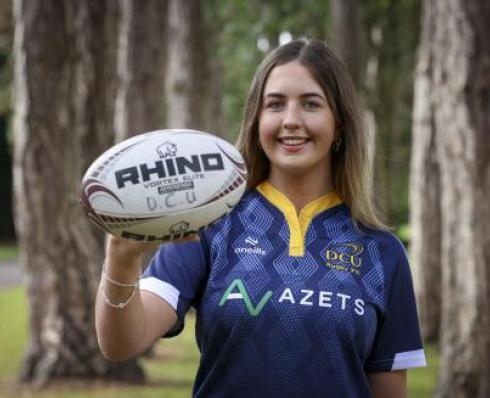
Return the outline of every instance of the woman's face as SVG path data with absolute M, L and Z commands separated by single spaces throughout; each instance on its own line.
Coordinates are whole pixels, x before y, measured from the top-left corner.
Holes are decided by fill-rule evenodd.
M 260 143 L 271 164 L 271 174 L 284 173 L 297 175 L 307 173 L 310 177 L 314 175 L 323 178 L 326 173 L 330 173 L 330 151 L 335 135 L 335 119 L 322 88 L 312 76 L 307 68 L 295 60 L 289 63 L 277 66 L 270 72 L 263 91 L 262 104 L 259 117 L 259 137 Z

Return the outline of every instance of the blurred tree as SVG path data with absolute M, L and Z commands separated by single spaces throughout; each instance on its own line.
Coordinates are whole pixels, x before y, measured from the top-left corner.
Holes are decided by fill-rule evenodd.
M 206 38 L 199 41 L 204 50 L 201 55 L 203 59 L 201 61 L 205 69 L 201 72 L 203 76 L 201 99 L 200 103 L 202 115 L 202 130 L 208 131 L 224 138 L 227 136 L 223 103 L 223 88 L 224 63 L 219 54 L 219 40 L 222 30 L 222 23 L 216 16 L 217 12 L 223 5 L 222 1 L 214 0 L 200 0 L 201 30 L 201 34 Z
M 433 149 L 437 157 L 437 166 L 430 164 L 432 185 L 440 186 L 439 204 L 432 204 L 439 196 L 428 189 L 428 205 L 435 213 L 426 215 L 422 226 L 431 229 L 440 215 L 439 242 L 432 243 L 435 250 L 440 246 L 440 274 L 442 279 L 441 334 L 441 365 L 437 397 L 481 398 L 490 396 L 490 348 L 488 331 L 490 327 L 490 208 L 487 201 L 490 196 L 490 141 L 487 136 L 490 129 L 490 40 L 490 3 L 486 0 L 463 1 L 424 0 L 424 33 L 421 48 L 421 66 L 418 72 L 416 114 L 428 121 L 421 126 L 428 134 L 421 143 Z M 420 140 L 421 130 L 413 137 Z M 421 108 L 428 109 L 425 115 Z M 419 198 L 419 205 L 425 205 Z M 438 290 L 437 283 L 432 289 Z
M 396 227 L 408 222 L 408 188 L 412 107 L 413 99 L 413 84 L 416 48 L 419 38 L 420 14 L 420 0 L 367 0 L 362 2 L 362 18 L 365 31 L 367 63 L 366 67 L 365 100 L 366 107 L 374 114 L 373 123 L 376 131 L 374 164 L 375 174 L 375 185 L 378 205 L 389 224 Z
M 205 129 L 204 122 L 205 118 L 203 114 L 205 109 L 204 105 L 209 98 L 207 94 L 209 74 L 209 67 L 206 57 L 207 47 L 205 29 L 203 21 L 201 0 L 169 0 L 168 23 L 169 29 L 168 34 L 170 39 L 168 43 L 168 58 L 166 82 L 166 96 L 167 112 L 166 125 L 170 128 L 192 128 L 200 130 Z
M 412 141 L 410 184 L 410 217 L 412 242 L 411 251 L 411 262 L 423 340 L 435 342 L 439 340 L 441 313 L 441 193 L 439 164 L 437 158 L 437 147 L 435 126 L 435 116 L 431 94 L 435 88 L 432 77 L 432 48 L 433 24 L 426 19 L 433 17 L 427 12 L 422 27 L 421 43 L 419 49 L 417 69 L 415 80 Z
M 11 172 L 12 156 L 10 142 L 9 144 L 7 134 L 8 131 L 7 127 L 10 114 L 9 110 L 0 113 L 0 242 L 7 242 L 11 243 L 15 242 L 15 236 L 12 210 L 12 179 Z
M 357 0 L 330 0 L 331 8 L 331 19 L 333 34 L 334 48 L 336 52 L 346 65 L 353 79 L 355 86 L 359 89 L 363 87 L 363 77 L 365 70 L 365 64 L 363 46 L 363 29 L 361 17 L 360 2 Z
M 94 158 L 113 143 L 114 98 L 116 93 L 116 58 L 118 3 L 113 1 L 94 1 L 84 2 L 69 0 L 61 2 L 54 0 L 32 1 L 14 0 L 15 35 L 14 50 L 15 55 L 14 146 L 14 180 L 16 225 L 29 302 L 29 340 L 21 372 L 21 381 L 41 386 L 52 378 L 101 376 L 129 380 L 142 380 L 143 374 L 136 362 L 112 363 L 104 360 L 99 350 L 94 328 L 94 302 L 103 256 L 103 239 L 82 214 L 77 200 L 82 172 Z
M 135 0 L 124 0 L 120 3 L 121 11 L 121 21 L 119 30 L 118 65 L 119 84 L 117 93 L 115 113 L 115 121 L 116 143 L 133 135 L 163 128 L 165 112 L 164 98 L 166 54 L 167 0 L 147 0 L 142 2 Z
M 12 209 L 12 186 L 11 169 L 12 157 L 10 141 L 8 134 L 8 127 L 10 119 L 11 103 L 10 87 L 12 75 L 11 70 L 11 57 L 10 55 L 12 43 L 12 23 L 11 19 L 12 9 L 11 1 L 7 0 L 0 0 L 0 205 L 0 241 L 6 241 L 13 242 L 15 238 Z
M 132 0 L 123 0 L 120 4 L 120 18 L 117 61 L 119 81 L 116 98 L 114 122 L 116 143 L 137 134 L 165 128 L 165 73 L 167 58 L 167 42 L 168 0 L 148 0 L 144 1 Z M 154 255 L 156 250 L 146 252 L 142 263 L 144 269 Z

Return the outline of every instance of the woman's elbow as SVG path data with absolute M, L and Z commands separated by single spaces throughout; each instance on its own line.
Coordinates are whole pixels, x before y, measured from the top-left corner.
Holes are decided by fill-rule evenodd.
M 112 362 L 121 362 L 129 360 L 137 356 L 137 352 L 130 351 L 119 345 L 104 344 L 99 341 L 98 343 L 100 351 L 105 359 Z

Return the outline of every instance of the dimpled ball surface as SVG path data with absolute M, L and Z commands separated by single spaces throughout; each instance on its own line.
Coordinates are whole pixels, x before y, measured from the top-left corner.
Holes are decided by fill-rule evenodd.
M 239 201 L 245 190 L 247 174 L 245 163 L 241 155 L 233 145 L 211 134 L 195 130 L 173 129 L 155 131 L 135 136 L 119 143 L 105 152 L 91 164 L 82 180 L 80 201 L 87 217 L 99 227 L 116 236 L 145 241 L 164 241 L 181 238 L 204 229 L 231 211 Z

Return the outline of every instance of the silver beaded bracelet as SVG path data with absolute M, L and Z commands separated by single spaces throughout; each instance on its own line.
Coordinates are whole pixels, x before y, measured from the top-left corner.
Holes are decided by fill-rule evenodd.
M 113 303 L 109 298 L 106 293 L 104 287 L 105 283 L 103 282 L 99 285 L 105 302 L 111 307 L 117 309 L 123 309 L 127 306 L 134 296 L 137 290 L 139 283 L 140 278 L 134 283 L 129 284 L 116 281 L 108 276 L 105 270 L 105 262 L 102 269 L 102 278 L 111 283 L 117 286 L 122 287 L 132 287 L 133 289 L 130 295 L 126 301 L 117 303 Z

